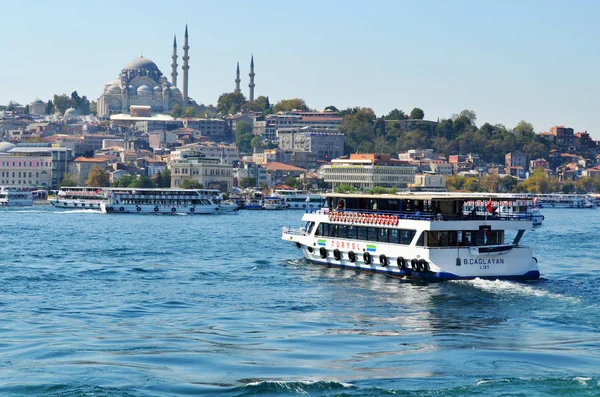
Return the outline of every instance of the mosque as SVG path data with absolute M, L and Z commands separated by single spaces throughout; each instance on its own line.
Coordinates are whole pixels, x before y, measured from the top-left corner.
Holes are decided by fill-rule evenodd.
M 102 95 L 98 98 L 97 107 L 98 117 L 109 117 L 113 114 L 128 113 L 131 105 L 140 106 L 150 106 L 152 113 L 170 113 L 173 108 L 178 105 L 184 108 L 191 106 L 197 107 L 196 103 L 188 95 L 189 50 L 188 39 L 188 30 L 186 24 L 184 39 L 184 51 L 182 68 L 183 72 L 182 90 L 177 86 L 177 43 L 175 37 L 173 44 L 171 82 L 164 76 L 155 63 L 149 59 L 142 56 L 134 59 L 123 68 L 118 78 L 105 85 Z M 254 61 L 252 56 L 250 78 L 250 100 L 254 100 Z M 239 62 L 236 77 L 236 91 L 239 91 Z

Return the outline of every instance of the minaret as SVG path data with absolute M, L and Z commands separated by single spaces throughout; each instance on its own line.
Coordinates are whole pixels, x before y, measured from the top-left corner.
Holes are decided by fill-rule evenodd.
M 172 82 L 173 86 L 177 86 L 177 75 L 178 77 L 177 68 L 177 49 L 176 36 L 174 36 L 173 49 L 172 61 L 173 60 L 171 67 L 172 65 L 172 74 L 171 72 Z
M 253 56 L 252 54 L 250 69 L 249 78 L 250 76 L 249 91 L 249 101 L 254 101 L 254 89 L 255 85 L 254 80 L 255 73 L 254 72 L 254 65 Z
M 237 64 L 236 77 L 235 81 L 236 85 L 235 91 L 233 92 L 238 93 L 240 92 L 240 84 L 241 80 L 240 78 L 239 61 Z
M 183 107 L 186 107 L 188 104 L 188 77 L 189 63 L 188 65 L 189 57 L 188 52 L 189 48 L 188 41 L 188 32 L 187 25 L 186 23 L 183 51 L 184 49 L 183 62 L 183 67 L 182 65 L 183 73 Z

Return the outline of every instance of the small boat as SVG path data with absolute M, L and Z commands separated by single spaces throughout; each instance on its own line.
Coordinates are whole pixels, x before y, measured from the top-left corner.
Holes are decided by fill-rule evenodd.
M 57 208 L 74 209 L 99 209 L 102 202 L 106 201 L 106 197 L 102 187 L 64 187 L 59 189 L 55 196 L 49 199 L 50 204 Z
M 537 194 L 535 197 L 540 207 L 545 208 L 574 208 L 587 209 L 596 208 L 597 204 L 593 197 L 586 194 Z
M 218 190 L 208 189 L 174 189 L 166 188 L 162 189 L 146 188 L 103 188 L 107 198 L 106 202 L 101 203 L 100 208 L 103 213 L 142 213 L 165 214 L 215 214 L 230 213 L 238 210 L 238 205 L 224 200 Z
M 268 196 L 264 198 L 263 203 L 263 209 L 268 210 L 279 210 L 284 209 L 287 207 L 283 198 L 279 196 Z
M 480 278 L 485 279 L 534 280 L 541 276 L 531 248 L 521 244 L 521 238 L 526 231 L 534 229 L 531 215 L 508 217 L 497 217 L 475 214 L 466 217 L 462 210 L 468 202 L 481 199 L 468 193 L 421 192 L 393 194 L 325 194 L 326 207 L 316 210 L 307 210 L 303 215 L 304 226 L 300 228 L 283 227 L 282 239 L 298 246 L 305 258 L 316 264 L 380 273 L 395 277 L 431 281 L 455 280 Z M 502 198 L 509 202 L 518 198 Z M 491 205 L 493 201 L 490 197 L 486 202 Z
M 303 210 L 309 208 L 322 208 L 323 199 L 320 194 L 311 193 L 307 191 L 303 191 L 294 189 L 275 189 L 274 194 L 283 198 L 287 209 L 299 209 Z
M 18 188 L 12 187 L 0 187 L 0 206 L 33 206 L 33 199 L 32 192 Z
M 249 194 L 244 202 L 243 209 L 248 210 L 262 210 L 263 208 L 263 192 L 253 191 L 249 193 Z

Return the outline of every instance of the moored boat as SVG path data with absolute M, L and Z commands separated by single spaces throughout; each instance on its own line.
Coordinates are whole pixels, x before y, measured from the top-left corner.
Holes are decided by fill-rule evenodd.
M 12 187 L 0 187 L 0 206 L 33 206 L 33 199 L 32 192 L 18 188 Z
M 593 197 L 586 194 L 562 194 L 555 193 L 551 194 L 537 194 L 535 197 L 540 207 L 547 208 L 572 208 L 587 209 L 596 208 L 597 204 Z
M 285 203 L 282 197 L 278 196 L 266 196 L 263 201 L 262 207 L 266 210 L 278 210 L 285 209 L 286 207 Z
M 302 218 L 306 225 L 301 229 L 283 228 L 282 239 L 293 243 L 301 249 L 305 258 L 316 264 L 382 273 L 394 276 L 435 281 L 479 278 L 492 279 L 533 280 L 539 278 L 540 273 L 531 248 L 520 244 L 523 234 L 534 227 L 531 215 L 512 217 L 473 214 L 465 217 L 463 210 L 465 203 L 474 200 L 469 194 L 420 192 L 392 195 L 326 194 L 326 207 L 319 210 L 307 210 Z
M 321 208 L 323 199 L 320 194 L 311 193 L 307 191 L 302 191 L 295 189 L 275 189 L 273 194 L 283 198 L 285 205 L 286 209 L 301 209 L 303 210 L 307 208 Z
M 101 211 L 105 213 L 143 213 L 166 214 L 219 214 L 237 211 L 239 205 L 225 201 L 217 190 L 203 189 L 173 189 L 167 188 L 163 189 L 145 188 L 104 188 L 107 200 L 100 205 Z

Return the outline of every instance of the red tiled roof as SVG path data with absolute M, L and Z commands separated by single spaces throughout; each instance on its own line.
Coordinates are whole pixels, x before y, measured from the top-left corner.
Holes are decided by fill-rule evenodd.
M 305 169 L 286 164 L 278 162 L 269 162 L 271 163 L 267 163 L 265 168 L 270 171 L 297 171 L 301 172 L 306 171 Z
M 83 157 L 79 157 L 75 159 L 74 158 L 74 162 L 78 162 L 95 163 L 105 163 L 106 161 L 107 160 L 96 158 L 89 158 Z

